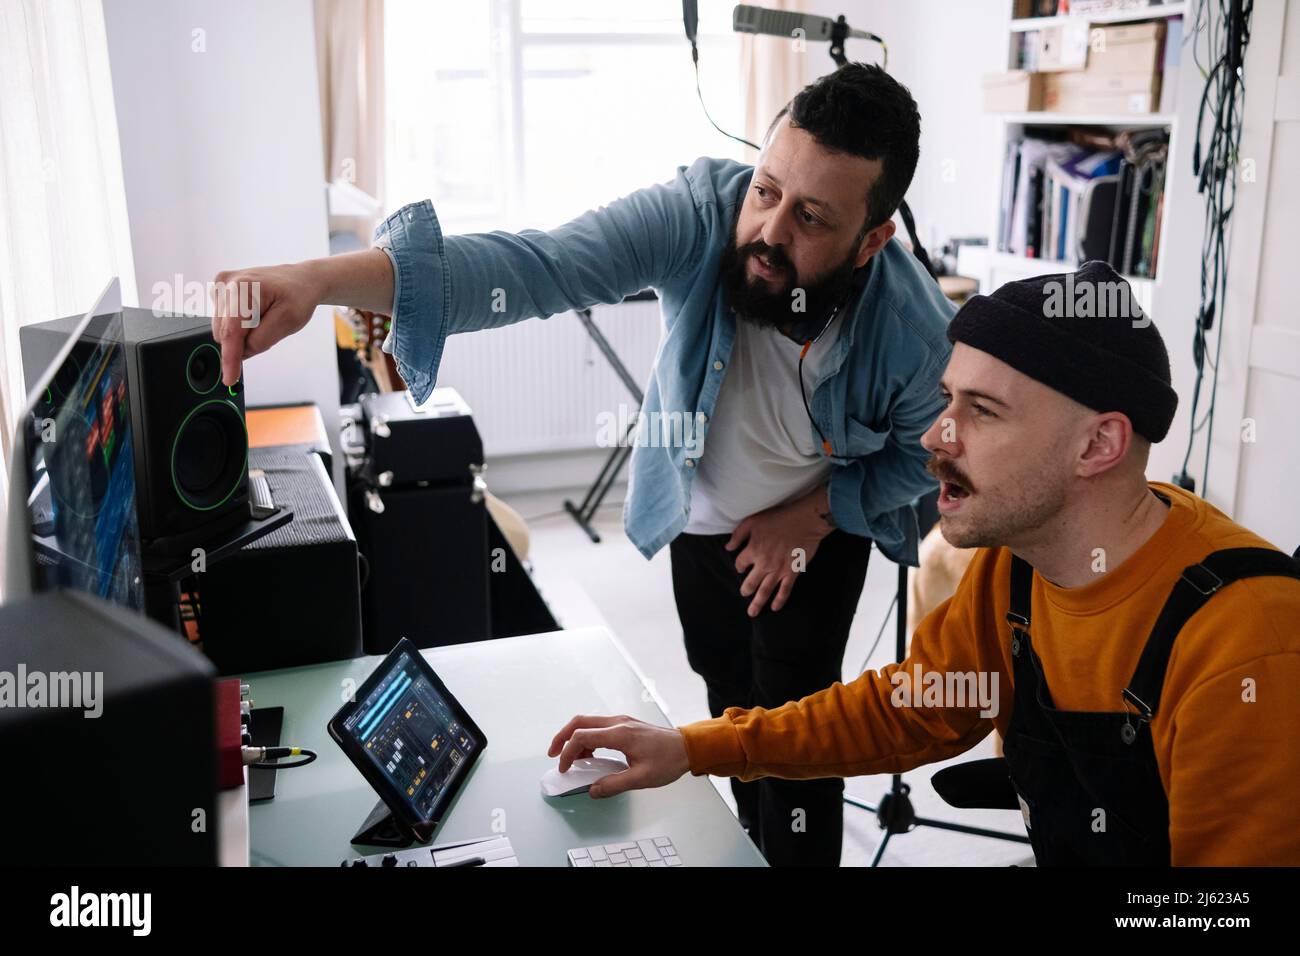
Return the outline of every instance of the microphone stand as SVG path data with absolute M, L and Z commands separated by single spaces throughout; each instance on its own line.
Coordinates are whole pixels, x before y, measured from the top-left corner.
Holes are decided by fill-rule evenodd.
M 890 790 L 883 795 L 878 805 L 870 804 L 847 795 L 843 796 L 844 803 L 876 814 L 880 827 L 886 831 L 874 854 L 871 867 L 878 866 L 891 837 L 924 826 L 1026 844 L 1030 844 L 1027 837 L 993 830 L 918 817 L 910 800 L 910 785 L 903 782 L 901 774 L 893 774 Z M 896 639 L 896 661 L 901 663 L 906 658 L 907 632 L 906 623 L 908 580 L 908 566 L 898 563 Z M 907 203 L 904 199 L 899 206 L 899 213 L 912 246 L 913 254 L 931 276 L 935 277 L 935 269 L 927 252 L 917 236 L 914 217 Z M 845 45 L 850 29 L 845 17 L 842 13 L 832 24 L 829 53 L 837 69 L 847 65 Z M 912 503 L 919 527 L 928 530 L 937 519 L 937 491 Z M 684 0 L 683 5 L 687 38 L 692 42 L 693 57 L 695 50 L 695 21 L 692 8 L 696 5 L 690 0 Z M 572 513 L 574 509 L 566 502 L 566 506 Z M 580 514 L 575 515 L 583 525 Z
M 872 858 L 871 867 L 878 867 L 892 835 L 906 833 L 923 826 L 1013 842 L 1029 844 L 1027 837 L 989 829 L 931 819 L 917 816 L 910 799 L 910 785 L 904 782 L 900 773 L 891 775 L 891 787 L 875 805 L 844 795 L 844 804 L 874 813 L 884 834 Z M 906 625 L 908 590 L 908 568 L 899 562 L 896 603 L 896 662 L 905 661 L 908 635 Z M 899 211 L 916 257 L 933 277 L 934 269 L 929 256 L 917 237 L 914 218 L 904 199 L 900 204 Z M 838 69 L 847 63 L 844 47 L 849 28 L 844 16 L 840 15 L 833 25 L 829 52 Z M 912 506 L 920 520 L 927 503 L 923 497 Z M 926 530 L 933 524 L 932 520 L 925 524 Z

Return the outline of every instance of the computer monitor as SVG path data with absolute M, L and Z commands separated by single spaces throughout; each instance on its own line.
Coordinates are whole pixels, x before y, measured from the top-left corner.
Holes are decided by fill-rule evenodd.
M 144 610 L 144 591 L 136 503 L 133 444 L 118 284 L 114 278 L 40 374 L 28 369 L 29 399 L 17 422 L 11 472 L 6 585 L 6 598 L 63 587 L 81 590 L 129 608 Z

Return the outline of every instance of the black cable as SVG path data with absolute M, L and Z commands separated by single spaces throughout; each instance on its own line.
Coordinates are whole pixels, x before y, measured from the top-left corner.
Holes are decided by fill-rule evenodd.
M 719 132 L 730 139 L 748 146 L 756 150 L 760 150 L 759 146 L 742 137 L 734 135 L 721 128 L 712 118 L 707 108 L 702 94 L 698 61 L 698 47 L 692 40 L 691 47 L 691 53 L 694 69 L 697 94 L 703 111 L 710 124 Z
M 1231 140 L 1231 151 L 1224 155 L 1224 170 L 1218 181 L 1217 210 L 1216 222 L 1219 227 L 1216 233 L 1215 279 L 1219 282 L 1219 295 L 1220 309 L 1227 298 L 1228 248 L 1224 233 L 1236 201 L 1236 175 L 1227 176 L 1228 169 L 1235 169 L 1238 159 L 1244 117 L 1238 115 L 1236 88 L 1240 87 L 1243 103 L 1245 93 L 1244 78 L 1241 74 L 1241 65 L 1244 58 L 1244 45 L 1249 41 L 1247 16 L 1240 0 L 1234 0 L 1229 11 L 1225 11 L 1229 26 L 1227 49 L 1225 55 L 1226 69 L 1220 71 L 1221 82 L 1227 81 L 1227 115 L 1219 126 Z M 1208 484 L 1209 459 L 1217 398 L 1218 368 L 1224 325 L 1220 322 L 1216 345 L 1210 401 L 1206 431 L 1206 456 L 1203 473 L 1202 489 Z M 1225 208 L 1223 192 L 1231 182 L 1231 201 Z M 1235 35 L 1240 44 L 1232 42 Z
M 1217 19 L 1206 0 L 1199 0 L 1194 18 L 1192 59 L 1206 78 L 1198 106 L 1196 133 L 1192 155 L 1192 170 L 1205 203 L 1200 275 L 1200 294 L 1191 349 L 1195 370 L 1187 444 L 1181 470 L 1174 480 L 1184 487 L 1195 487 L 1188 470 L 1197 434 L 1205 430 L 1205 451 L 1202 470 L 1201 495 L 1207 489 L 1224 324 L 1222 314 L 1227 298 L 1229 254 L 1227 231 L 1236 202 L 1237 176 L 1246 89 L 1242 67 L 1249 42 L 1253 0 L 1217 0 Z M 1208 365 L 1210 369 L 1208 407 L 1202 420 L 1197 421 Z M 1219 326 L 1211 359 L 1207 337 L 1217 318 Z M 1201 62 L 1200 38 L 1204 38 L 1207 61 Z M 1207 135 L 1207 118 L 1211 121 Z
M 847 303 L 849 294 L 845 294 L 831 312 L 829 317 L 821 329 L 813 338 L 806 340 L 801 349 L 797 366 L 797 376 L 799 383 L 801 398 L 807 416 L 821 440 L 821 448 L 828 457 L 833 455 L 833 447 L 821 430 L 811 412 L 804 384 L 802 369 L 805 356 L 813 345 L 822 338 L 831 326 Z
M 301 767 L 314 762 L 318 755 L 313 751 L 305 748 L 282 746 L 275 747 L 242 747 L 246 766 L 256 769 L 285 770 Z M 269 760 L 277 762 L 280 758 L 298 756 L 304 758 L 291 763 L 266 762 Z
M 829 457 L 832 453 L 832 447 L 812 415 L 807 397 L 802 371 L 803 362 L 806 354 L 814 340 L 810 340 L 801 348 L 797 369 L 801 397 L 807 416 L 821 440 L 823 450 Z
M 903 199 L 899 204 L 898 211 L 913 247 L 913 255 L 922 265 L 930 276 L 934 277 L 936 273 L 927 251 L 921 243 L 916 229 L 914 217 L 909 206 Z
M 869 33 L 864 39 L 877 43 L 881 47 L 882 53 L 882 58 L 881 69 L 887 72 L 888 62 L 888 48 L 883 38 L 873 33 Z
M 565 509 L 561 509 L 530 516 L 520 516 L 526 525 L 552 518 L 557 517 L 571 515 L 571 513 Z M 622 508 L 626 502 L 621 500 L 612 502 L 603 502 L 596 507 L 599 510 L 614 508 Z
M 865 673 L 869 663 L 877 648 L 898 600 L 897 590 L 891 600 L 891 604 L 886 613 L 874 642 L 864 658 L 863 663 L 859 670 L 859 675 Z
M 724 136 L 757 150 L 762 149 L 759 145 L 739 136 L 730 133 L 720 127 L 712 118 L 702 95 L 698 59 L 698 47 L 696 41 L 691 39 L 691 53 L 695 76 L 697 95 L 706 118 L 714 128 Z M 865 39 L 878 43 L 882 50 L 882 63 L 881 68 L 887 70 L 888 58 L 888 50 L 884 40 L 875 34 L 869 34 Z

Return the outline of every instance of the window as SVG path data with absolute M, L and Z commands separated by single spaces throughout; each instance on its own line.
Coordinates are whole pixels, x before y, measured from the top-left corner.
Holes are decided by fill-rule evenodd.
M 614 5 L 596 0 L 462 0 L 451 17 L 445 5 L 416 0 L 388 0 L 385 9 L 387 135 L 385 201 L 389 208 L 432 197 L 446 232 L 555 227 L 582 212 L 647 185 L 672 179 L 677 167 L 704 155 L 743 158 L 744 148 L 713 130 L 699 103 L 678 0 L 651 0 Z M 710 113 L 729 132 L 739 133 L 742 119 L 738 36 L 730 28 L 732 2 L 701 0 L 699 37 L 701 82 Z

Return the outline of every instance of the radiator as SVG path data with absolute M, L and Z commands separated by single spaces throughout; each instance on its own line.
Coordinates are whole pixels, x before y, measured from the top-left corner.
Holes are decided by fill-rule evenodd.
M 515 455 L 597 448 L 602 415 L 625 421 L 636 411 L 635 401 L 573 313 L 560 313 L 546 320 L 529 320 L 501 329 L 448 336 L 437 384 L 455 387 L 471 407 L 488 458 Z M 643 390 L 658 347 L 662 327 L 658 301 L 646 301 L 594 307 L 593 319 Z M 627 405 L 627 414 L 619 418 L 620 405 Z

